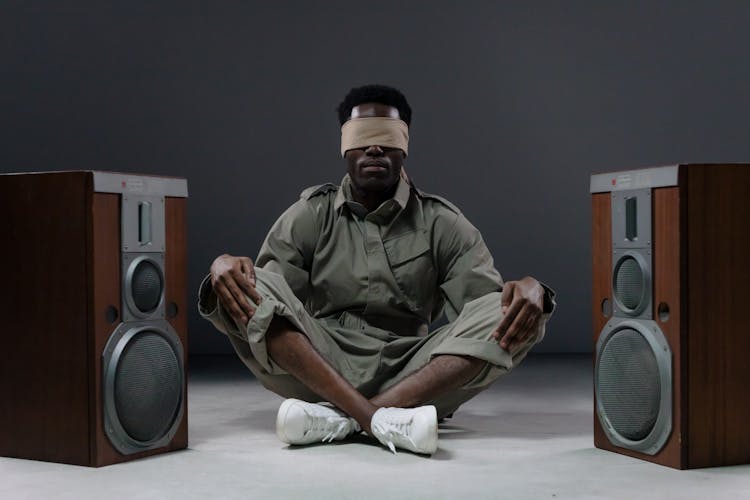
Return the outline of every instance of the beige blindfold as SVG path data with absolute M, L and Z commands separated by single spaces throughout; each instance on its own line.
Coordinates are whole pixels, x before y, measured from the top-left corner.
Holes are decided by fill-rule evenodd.
M 408 155 L 408 127 L 406 123 L 398 118 L 386 117 L 366 117 L 349 119 L 341 128 L 341 155 L 344 156 L 346 151 L 352 149 L 363 148 L 374 145 L 401 149 Z

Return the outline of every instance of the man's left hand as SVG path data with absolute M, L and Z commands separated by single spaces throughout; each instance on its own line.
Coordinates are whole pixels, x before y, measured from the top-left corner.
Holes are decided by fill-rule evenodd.
M 538 281 L 530 276 L 517 281 L 509 281 L 504 284 L 502 292 L 501 305 L 504 316 L 500 324 L 493 334 L 494 339 L 499 339 L 500 347 L 510 352 L 528 340 L 538 329 L 542 320 L 542 316 L 544 301 L 544 289 Z

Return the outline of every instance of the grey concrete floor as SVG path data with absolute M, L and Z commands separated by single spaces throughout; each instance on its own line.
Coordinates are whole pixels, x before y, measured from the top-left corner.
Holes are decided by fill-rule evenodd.
M 592 401 L 590 356 L 530 356 L 522 366 L 460 409 L 440 430 L 439 451 L 430 458 L 405 453 L 393 454 L 363 438 L 330 445 L 290 448 L 277 440 L 274 431 L 275 413 L 282 399 L 264 390 L 233 357 L 192 358 L 189 391 L 190 449 L 99 469 L 4 458 L 0 458 L 0 499 L 42 498 L 62 499 L 263 498 L 493 498 L 526 499 L 554 498 L 661 499 L 750 499 L 750 465 L 686 471 L 675 470 L 593 448 L 592 434 Z

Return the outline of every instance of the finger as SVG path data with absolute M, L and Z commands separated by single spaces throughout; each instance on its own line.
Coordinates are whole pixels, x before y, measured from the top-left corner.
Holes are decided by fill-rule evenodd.
M 501 306 L 508 307 L 510 306 L 513 300 L 515 290 L 516 282 L 510 281 L 504 284 L 501 295 Z
M 220 300 L 222 305 L 224 308 L 234 320 L 242 324 L 248 323 L 248 315 L 241 309 L 235 298 L 226 286 L 221 283 L 220 282 L 215 291 Z
M 246 275 L 241 275 L 237 277 L 237 282 L 241 284 L 243 292 L 248 295 L 253 302 L 258 306 L 262 301 L 262 297 L 254 286 L 247 277 Z
M 238 285 L 232 274 L 228 276 L 224 276 L 222 282 L 229 292 L 237 306 L 246 314 L 252 316 L 254 309 L 245 296 L 245 295 Z
M 504 314 L 504 316 L 499 325 L 493 334 L 494 339 L 499 339 L 505 335 L 508 328 L 513 322 L 520 311 L 522 307 L 522 303 L 520 301 L 516 301 L 510 305 L 510 306 Z
M 538 326 L 538 320 L 541 315 L 535 312 L 532 312 L 528 315 L 527 320 L 512 342 L 510 343 L 509 350 L 512 350 L 519 346 L 528 342 L 532 337 Z
M 248 271 L 242 269 L 243 266 L 238 266 L 230 271 L 230 273 L 235 281 L 241 289 L 244 294 L 248 295 L 255 304 L 259 304 L 262 300 L 254 285 L 246 273 Z M 243 302 L 247 302 L 245 299 Z
M 526 332 L 522 341 L 524 343 L 535 342 L 538 337 L 539 331 L 541 327 L 543 320 L 543 311 L 537 307 L 534 307 L 528 324 L 526 328 Z
M 248 279 L 254 288 L 256 285 L 256 280 L 255 269 L 252 260 L 246 257 L 241 260 L 243 273 L 248 277 Z
M 255 270 L 251 260 L 248 258 L 244 258 L 240 264 L 240 271 L 242 279 L 238 281 L 242 284 L 243 291 L 257 304 L 262 303 L 262 296 L 257 292 Z
M 245 294 L 250 295 L 251 293 L 252 286 L 247 276 L 243 271 L 240 265 L 236 264 L 229 272 L 230 279 L 226 280 L 229 282 L 233 281 L 236 286 L 240 289 L 241 293 Z
M 510 306 L 502 306 L 503 315 L 504 315 L 499 326 L 498 326 L 493 335 L 497 339 L 499 339 L 505 335 L 508 329 L 515 319 L 517 315 L 520 311 L 523 305 L 518 301 L 514 301 Z
M 262 297 L 255 287 L 251 286 L 248 294 L 250 297 L 254 302 L 254 303 L 259 305 L 262 301 Z
M 256 304 L 260 304 L 263 299 L 261 295 L 257 292 L 257 281 L 254 267 L 251 262 L 248 272 L 248 278 L 251 284 L 251 288 L 249 294 L 255 302 Z
M 513 339 L 519 334 L 527 320 L 529 313 L 529 309 L 526 307 L 521 307 L 521 309 L 513 321 L 500 341 L 500 346 L 506 350 L 511 343 Z M 516 303 L 520 303 L 525 306 L 520 300 Z

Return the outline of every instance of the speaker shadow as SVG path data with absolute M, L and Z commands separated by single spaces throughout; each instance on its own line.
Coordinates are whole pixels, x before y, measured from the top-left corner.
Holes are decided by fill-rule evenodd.
M 465 413 L 458 414 L 454 419 L 448 420 L 439 426 L 440 440 L 492 438 L 518 438 L 534 440 L 546 440 L 566 437 L 587 436 L 592 435 L 592 430 L 590 418 L 581 418 L 580 414 L 557 412 L 532 413 L 520 412 L 505 412 L 494 415 Z
M 225 439 L 231 436 L 242 436 L 257 432 L 272 436 L 275 432 L 276 409 L 268 408 L 250 412 L 240 417 L 225 418 L 221 418 L 205 423 L 198 423 L 193 419 L 190 425 L 190 446 L 198 446 L 216 440 Z

